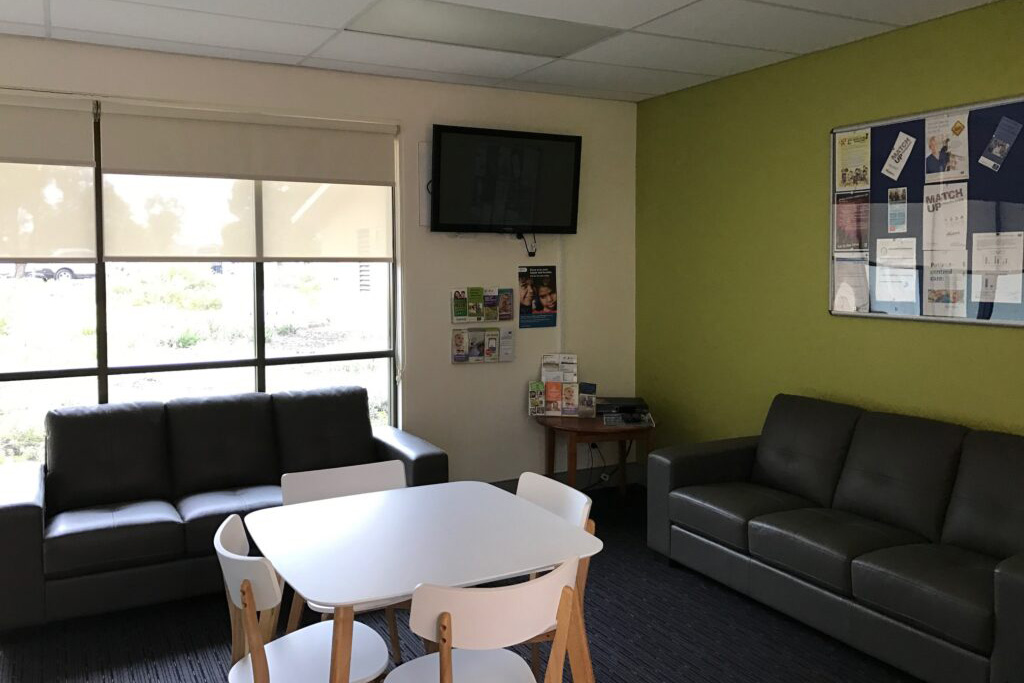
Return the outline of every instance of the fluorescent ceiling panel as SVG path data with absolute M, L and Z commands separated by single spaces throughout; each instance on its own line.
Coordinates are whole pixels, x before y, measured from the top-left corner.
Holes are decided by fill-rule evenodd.
M 852 41 L 889 30 L 891 26 L 744 0 L 702 0 L 640 27 L 639 31 L 728 44 L 797 53 L 812 52 Z
M 772 4 L 822 12 L 848 17 L 896 25 L 911 25 L 959 11 L 984 4 L 990 0 L 765 0 Z
M 132 0 L 140 4 L 208 12 L 214 14 L 219 14 L 257 19 L 340 29 L 374 0 Z
M 660 94 L 685 88 L 711 79 L 707 77 L 677 72 L 564 60 L 558 60 L 517 77 L 514 81 L 544 83 L 596 90 Z
M 668 70 L 717 76 L 726 76 L 787 59 L 793 55 L 789 53 L 717 44 L 634 32 L 621 34 L 571 56 L 573 60 Z
M 626 29 L 631 28 L 696 1 L 691 0 L 496 0 L 446 0 L 454 4 L 478 7 L 548 18 Z
M 347 30 L 367 33 L 526 54 L 554 57 L 564 56 L 616 33 L 616 29 L 611 28 L 536 17 L 429 0 L 379 0 L 348 25 Z

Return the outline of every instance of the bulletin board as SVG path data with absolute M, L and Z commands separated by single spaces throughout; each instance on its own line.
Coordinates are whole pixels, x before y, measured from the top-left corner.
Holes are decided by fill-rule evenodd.
M 831 134 L 830 313 L 837 315 L 1024 326 L 1024 130 L 1024 98 L 958 107 L 884 121 L 835 128 Z

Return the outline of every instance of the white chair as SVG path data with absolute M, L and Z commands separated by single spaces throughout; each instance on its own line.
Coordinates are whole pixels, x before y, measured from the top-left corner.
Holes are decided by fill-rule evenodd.
M 270 561 L 261 557 L 248 557 L 249 545 L 241 518 L 237 515 L 232 515 L 224 521 L 215 534 L 214 543 L 224 578 L 230 608 L 238 611 L 232 613 L 232 625 L 240 624 L 249 652 L 234 664 L 227 675 L 229 683 L 301 683 L 330 680 L 332 665 L 332 645 L 335 623 L 321 623 L 290 633 L 268 643 L 268 633 L 272 634 L 282 596 L 282 584 Z M 388 662 L 387 648 L 382 638 L 365 624 L 353 622 L 350 657 L 350 683 L 368 683 L 377 679 L 384 671 Z M 257 618 L 257 612 L 272 615 L 270 619 Z
M 282 496 L 284 505 L 302 503 L 331 498 L 403 488 L 407 486 L 404 465 L 399 461 L 393 460 L 375 463 L 287 474 L 282 476 Z M 396 664 L 402 661 L 395 609 L 408 607 L 408 599 L 396 602 L 388 601 L 361 604 L 354 607 L 356 614 L 384 609 L 390 637 L 391 653 Z M 297 593 L 292 602 L 285 633 L 292 633 L 300 623 L 303 607 L 308 604 L 311 610 L 322 615 L 323 620 L 329 619 L 334 612 L 334 607 L 307 601 Z
M 541 578 L 509 586 L 494 588 L 453 588 L 421 584 L 413 594 L 410 621 L 411 629 L 423 638 L 438 643 L 438 651 L 413 660 L 394 669 L 384 683 L 537 683 L 531 667 L 517 654 L 504 648 L 523 642 L 536 635 L 552 623 L 558 623 L 544 683 L 559 683 L 563 680 L 564 662 L 568 646 L 574 662 L 582 660 L 585 643 L 576 627 L 574 589 L 578 560 L 569 560 Z
M 593 501 L 583 493 L 551 478 L 530 472 L 525 472 L 519 478 L 516 495 L 537 505 L 560 517 L 570 523 L 584 529 L 591 534 L 595 534 L 596 526 L 589 516 Z M 552 641 L 555 635 L 555 627 L 553 623 L 544 632 L 528 641 L 531 647 L 531 663 L 535 675 L 539 675 L 540 661 L 540 643 Z M 580 559 L 575 590 L 582 609 L 589 570 L 590 558 Z

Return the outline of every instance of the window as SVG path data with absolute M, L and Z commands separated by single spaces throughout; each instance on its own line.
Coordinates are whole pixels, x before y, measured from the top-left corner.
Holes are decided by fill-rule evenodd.
M 35 109 L 8 106 L 0 99 L 0 125 L 36 137 L 0 140 L 0 460 L 38 460 L 44 456 L 44 414 L 55 407 L 263 391 L 284 391 L 354 383 L 368 388 L 373 421 L 387 423 L 393 418 L 394 371 L 393 292 L 393 131 L 342 131 L 320 121 L 308 128 L 276 122 L 213 121 L 204 114 L 155 115 L 151 110 L 104 113 L 96 126 L 89 106 L 71 104 L 49 117 L 50 100 Z M 102 147 L 104 168 L 92 166 L 94 149 Z

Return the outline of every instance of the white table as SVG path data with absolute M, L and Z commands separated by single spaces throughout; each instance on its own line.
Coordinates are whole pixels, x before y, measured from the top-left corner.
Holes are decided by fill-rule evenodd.
M 263 555 L 268 558 L 285 581 L 307 600 L 338 607 L 335 624 L 351 618 L 351 606 L 369 602 L 407 599 L 420 582 L 451 586 L 470 586 L 524 575 L 556 565 L 569 558 L 593 556 L 603 548 L 602 541 L 545 510 L 494 486 L 478 482 L 456 482 L 343 497 L 261 510 L 246 515 L 246 526 Z M 344 676 L 337 680 L 347 681 L 347 657 L 343 662 Z

